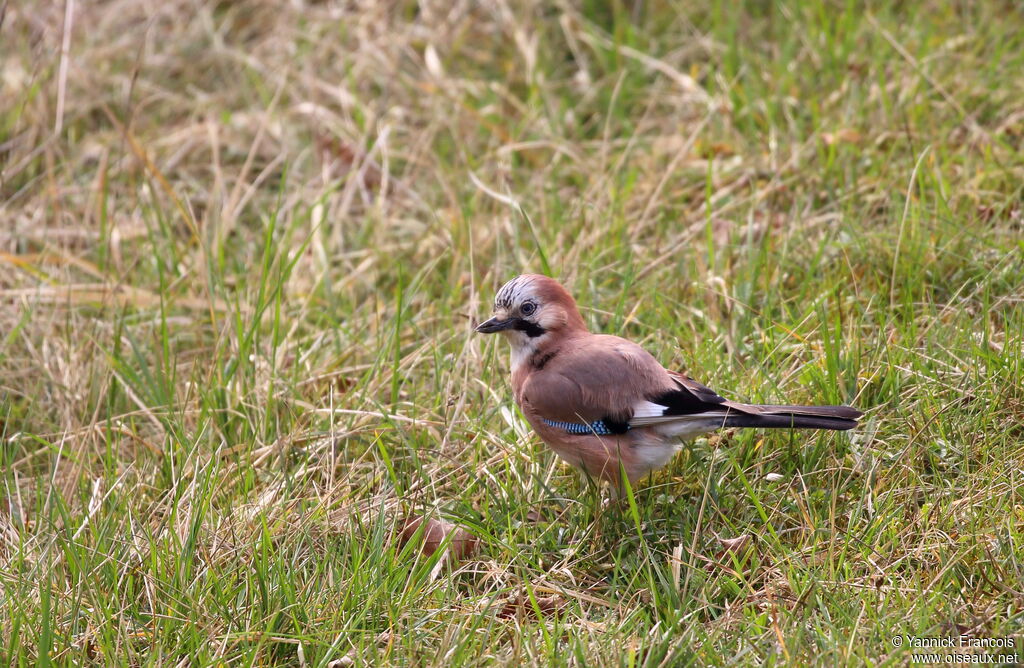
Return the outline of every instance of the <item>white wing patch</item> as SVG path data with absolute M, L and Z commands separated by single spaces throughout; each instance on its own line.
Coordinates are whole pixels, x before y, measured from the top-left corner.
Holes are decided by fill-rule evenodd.
M 636 419 L 641 418 L 662 417 L 667 407 L 663 405 L 648 401 L 642 400 L 633 405 L 633 418 L 630 423 L 636 424 Z
M 660 409 L 656 413 L 651 409 L 647 409 L 648 415 L 635 414 L 629 421 L 630 427 L 643 427 L 668 424 L 682 424 L 724 420 L 731 413 L 727 410 L 713 410 L 694 414 L 674 415 L 662 415 L 665 407 L 649 402 L 645 402 Z M 736 415 L 735 410 L 731 414 Z

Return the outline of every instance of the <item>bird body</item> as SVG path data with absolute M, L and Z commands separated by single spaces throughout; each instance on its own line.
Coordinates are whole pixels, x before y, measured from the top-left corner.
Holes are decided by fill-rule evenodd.
M 669 462 L 683 440 L 718 429 L 731 427 L 851 429 L 863 413 L 848 406 L 800 406 L 744 404 L 727 400 L 710 389 L 680 373 L 667 370 L 641 346 L 617 336 L 589 333 L 572 296 L 556 280 L 537 274 L 523 274 L 506 283 L 495 297 L 494 316 L 476 327 L 480 333 L 502 332 L 511 342 L 512 387 L 517 404 L 535 431 L 561 458 L 595 478 L 604 479 L 619 487 L 623 474 L 632 483 Z

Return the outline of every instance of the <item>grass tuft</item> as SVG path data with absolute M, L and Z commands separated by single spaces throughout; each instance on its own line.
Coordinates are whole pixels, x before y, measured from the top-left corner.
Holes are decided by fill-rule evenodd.
M 620 665 L 907 664 L 913 653 L 893 636 L 1014 637 L 1021 662 L 1024 618 L 1024 207 L 1024 18 L 1006 3 L 605 3 L 209 3 L 115 0 L 103 3 L 4 3 L 0 18 L 0 658 L 4 664 L 540 664 Z M 627 503 L 606 507 L 599 490 L 563 465 L 532 436 L 512 404 L 504 343 L 472 335 L 497 287 L 520 271 L 547 271 L 569 283 L 593 329 L 634 338 L 666 363 L 741 401 L 851 403 L 868 412 L 863 426 L 850 434 L 724 432 L 686 444 L 668 467 L 629 491 Z M 394 540 L 404 516 L 437 517 L 479 536 L 479 551 L 459 561 Z

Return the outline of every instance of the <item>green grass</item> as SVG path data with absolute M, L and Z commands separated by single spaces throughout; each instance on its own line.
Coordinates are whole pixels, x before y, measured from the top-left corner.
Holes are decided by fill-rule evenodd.
M 906 665 L 912 649 L 892 647 L 893 635 L 1012 637 L 1024 662 L 1024 20 L 1014 3 L 744 3 L 459 4 L 409 3 L 163 3 L 75 3 L 70 26 L 60 3 L 9 2 L 0 32 L 0 656 L 3 664 L 574 665 Z M 634 338 L 664 362 L 741 401 L 852 403 L 868 413 L 854 433 L 726 432 L 693 442 L 621 506 L 557 460 L 526 428 L 511 399 L 505 342 L 472 334 L 500 283 L 523 271 L 547 271 L 569 284 L 593 329 Z M 447 519 L 480 537 L 479 552 L 455 563 L 393 539 L 401 518 L 423 512 Z M 747 547 L 729 552 L 722 541 L 745 536 Z

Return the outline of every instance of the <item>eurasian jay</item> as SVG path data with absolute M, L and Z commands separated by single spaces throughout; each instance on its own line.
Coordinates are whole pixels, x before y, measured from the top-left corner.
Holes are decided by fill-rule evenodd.
M 718 429 L 738 427 L 849 430 L 864 413 L 848 406 L 751 405 L 728 400 L 683 374 L 667 370 L 639 345 L 617 336 L 589 333 L 573 297 L 556 281 L 544 275 L 524 274 L 511 279 L 496 293 L 493 317 L 475 327 L 478 333 L 502 332 L 511 344 L 512 387 L 517 405 L 536 432 L 561 458 L 595 478 L 607 480 L 620 490 L 622 473 L 633 484 L 649 472 L 664 466 L 679 448 L 679 441 Z

